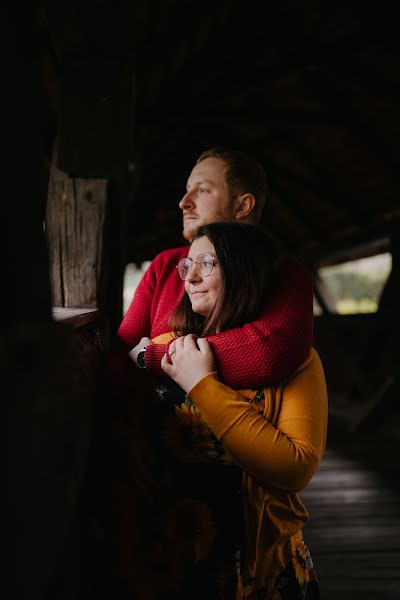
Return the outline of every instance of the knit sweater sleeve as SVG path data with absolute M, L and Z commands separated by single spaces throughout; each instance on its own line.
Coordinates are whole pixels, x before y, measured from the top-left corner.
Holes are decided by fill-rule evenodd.
M 137 345 L 142 337 L 153 337 L 169 329 L 168 321 L 183 291 L 183 284 L 179 278 L 175 267 L 181 257 L 187 255 L 187 246 L 164 251 L 156 256 L 143 276 L 137 288 L 131 303 L 118 329 L 116 342 L 113 349 L 114 363 L 121 365 L 124 358 L 133 347 Z M 161 366 L 161 360 L 167 349 L 167 344 L 152 344 L 147 347 L 146 356 L 146 366 L 149 372 L 159 375 L 164 375 Z
M 137 288 L 130 305 L 118 329 L 117 336 L 107 359 L 107 373 L 113 385 L 120 385 L 123 379 L 125 369 L 128 359 L 128 354 L 133 347 L 137 345 L 142 337 L 150 337 L 152 328 L 152 319 L 153 297 L 159 283 L 159 279 L 165 263 L 165 252 L 160 254 L 153 260 L 144 274 Z M 162 357 L 166 349 L 165 345 L 158 345 L 154 347 L 154 353 L 153 361 L 160 363 Z
M 311 276 L 307 269 L 294 259 L 288 258 L 282 266 L 281 273 L 272 298 L 259 319 L 240 328 L 233 329 L 207 338 L 213 350 L 219 375 L 225 384 L 235 389 L 245 388 L 251 386 L 276 385 L 285 379 L 299 367 L 308 355 L 313 342 L 313 289 Z
M 237 392 L 220 382 L 215 373 L 209 374 L 196 384 L 188 395 L 200 411 L 204 419 L 216 436 L 244 470 L 261 484 L 292 492 L 300 491 L 309 481 L 320 463 L 326 442 L 327 412 L 327 394 L 324 373 L 319 357 L 313 349 L 309 357 L 292 379 L 285 385 L 276 390 L 278 397 L 274 397 L 275 391 L 269 388 L 265 389 L 265 403 L 279 403 L 276 419 L 266 419 L 256 406 L 248 402 Z
M 152 299 L 157 285 L 158 275 L 162 262 L 162 258 L 159 254 L 152 262 L 144 274 L 137 288 L 131 303 L 119 327 L 117 335 L 120 343 L 124 345 L 127 351 L 131 350 L 140 340 L 142 337 L 150 335 L 151 327 L 151 317 Z

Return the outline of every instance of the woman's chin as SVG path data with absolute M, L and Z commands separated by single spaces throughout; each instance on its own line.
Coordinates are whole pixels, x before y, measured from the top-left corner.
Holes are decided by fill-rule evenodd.
M 196 302 L 193 302 L 192 304 L 192 308 L 193 312 L 202 316 L 206 317 L 209 312 L 202 304 L 196 304 Z

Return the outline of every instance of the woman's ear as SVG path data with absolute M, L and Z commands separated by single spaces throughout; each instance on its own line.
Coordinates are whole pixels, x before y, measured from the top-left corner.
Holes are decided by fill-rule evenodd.
M 255 205 L 255 199 L 254 195 L 250 193 L 247 193 L 242 195 L 237 198 L 237 202 L 235 215 L 235 219 L 240 220 L 244 220 L 249 216 L 253 209 Z

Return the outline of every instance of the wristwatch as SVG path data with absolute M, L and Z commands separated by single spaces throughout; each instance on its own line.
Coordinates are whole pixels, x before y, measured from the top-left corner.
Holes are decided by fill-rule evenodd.
M 138 354 L 136 359 L 136 363 L 139 368 L 144 369 L 146 368 L 145 359 L 146 347 L 145 347 L 141 350 L 140 350 Z

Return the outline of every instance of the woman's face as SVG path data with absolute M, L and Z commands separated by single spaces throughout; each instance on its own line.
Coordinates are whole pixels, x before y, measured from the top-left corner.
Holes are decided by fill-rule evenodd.
M 220 268 L 218 264 L 214 264 L 211 274 L 207 276 L 202 276 L 194 264 L 185 281 L 185 289 L 188 295 L 192 305 L 192 310 L 196 313 L 206 317 L 209 315 L 217 300 L 221 291 L 221 285 Z M 213 245 L 207 237 L 205 236 L 197 239 L 192 243 L 188 256 L 195 262 L 201 254 L 207 253 L 215 258 L 215 250 Z

